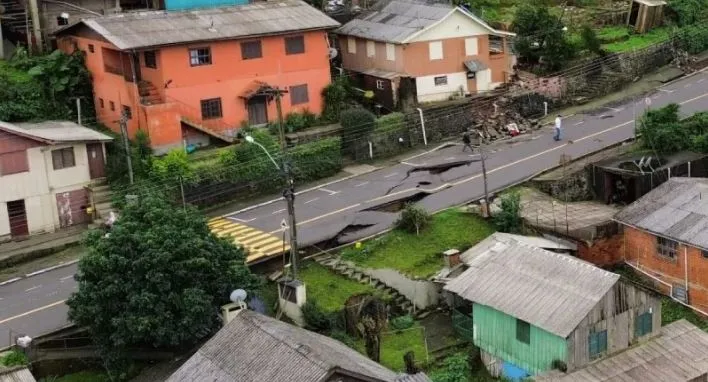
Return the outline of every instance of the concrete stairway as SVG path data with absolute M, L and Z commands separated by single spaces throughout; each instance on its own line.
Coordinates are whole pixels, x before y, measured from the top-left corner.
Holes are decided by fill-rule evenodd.
M 362 284 L 368 284 L 391 297 L 391 304 L 405 314 L 416 316 L 423 312 L 420 310 L 416 311 L 413 306 L 413 302 L 392 287 L 387 285 L 381 280 L 372 277 L 364 273 L 358 268 L 351 263 L 343 260 L 336 256 L 326 254 L 314 258 L 314 261 L 336 273 Z
M 158 90 L 151 82 L 145 81 L 140 81 L 138 84 L 138 88 L 141 101 L 142 105 L 152 105 L 164 103 L 160 95 Z
M 113 209 L 112 204 L 112 193 L 109 186 L 104 179 L 93 181 L 89 187 L 93 205 L 95 209 L 94 220 L 94 224 L 100 224 L 109 216 L 109 212 Z

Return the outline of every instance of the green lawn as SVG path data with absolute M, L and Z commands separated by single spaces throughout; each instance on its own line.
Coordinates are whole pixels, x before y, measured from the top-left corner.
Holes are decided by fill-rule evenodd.
M 607 26 L 602 28 L 597 31 L 597 37 L 603 42 L 614 42 L 625 39 L 629 37 L 629 29 L 625 26 Z
M 379 238 L 368 241 L 360 249 L 348 248 L 342 251 L 343 258 L 354 262 L 363 267 L 376 268 L 391 268 L 396 269 L 405 274 L 423 278 L 433 275 L 443 267 L 444 261 L 441 252 L 453 248 L 464 250 L 474 245 L 494 232 L 493 226 L 476 215 L 461 212 L 456 209 L 450 209 L 434 216 L 431 226 L 424 230 L 419 236 L 398 230 L 392 231 Z
M 669 38 L 670 30 L 667 26 L 663 28 L 656 28 L 644 34 L 635 34 L 630 36 L 627 40 L 603 45 L 604 49 L 610 52 L 616 53 L 642 49 L 660 42 L 665 41 Z
M 362 293 L 373 292 L 377 290 L 369 285 L 361 284 L 339 275 L 316 263 L 311 262 L 303 265 L 299 272 L 298 277 L 305 282 L 307 289 L 307 297 L 314 299 L 323 310 L 332 312 L 343 309 L 346 300 L 352 295 Z
M 380 364 L 394 371 L 400 372 L 405 370 L 405 364 L 402 357 L 409 351 L 414 351 L 416 364 L 421 365 L 427 362 L 425 339 L 424 332 L 421 326 L 417 325 L 402 331 L 395 331 L 387 332 L 382 335 L 380 354 Z M 363 339 L 356 340 L 356 349 L 363 354 L 366 354 L 365 347 L 365 343 Z

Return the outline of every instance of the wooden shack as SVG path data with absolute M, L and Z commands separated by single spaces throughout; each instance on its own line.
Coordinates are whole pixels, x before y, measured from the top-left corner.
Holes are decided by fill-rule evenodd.
M 637 33 L 644 33 L 655 27 L 659 26 L 663 23 L 664 7 L 667 3 L 662 0 L 632 0 L 631 7 L 627 19 L 627 24 L 635 29 Z

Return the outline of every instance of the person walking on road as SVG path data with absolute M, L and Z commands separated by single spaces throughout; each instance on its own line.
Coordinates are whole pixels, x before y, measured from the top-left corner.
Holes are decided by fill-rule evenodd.
M 462 140 L 464 145 L 462 150 L 464 153 L 466 149 L 469 148 L 472 153 L 474 150 L 472 146 L 471 145 L 471 139 L 469 131 L 465 131 L 463 134 Z
M 554 135 L 553 138 L 556 142 L 561 140 L 561 125 L 562 123 L 560 114 L 559 113 L 555 119 Z

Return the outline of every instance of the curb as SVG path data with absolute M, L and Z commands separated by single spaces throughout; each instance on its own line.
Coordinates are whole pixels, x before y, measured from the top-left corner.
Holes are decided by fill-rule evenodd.
M 65 263 L 61 263 L 53 266 L 36 271 L 1 282 L 0 281 L 0 286 L 4 286 L 21 280 L 42 274 L 48 272 L 73 265 L 79 262 L 81 260 L 77 259 Z

